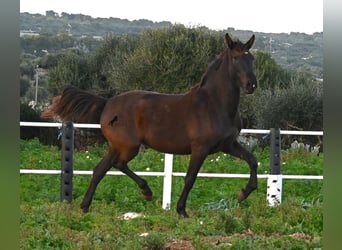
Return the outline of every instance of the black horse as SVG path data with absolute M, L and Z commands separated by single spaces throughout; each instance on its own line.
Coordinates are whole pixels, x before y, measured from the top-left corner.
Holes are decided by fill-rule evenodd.
M 77 122 L 100 122 L 102 131 L 108 141 L 109 151 L 94 169 L 90 184 L 81 204 L 82 211 L 87 212 L 91 203 L 97 185 L 111 167 L 115 167 L 133 179 L 141 189 L 143 197 L 147 200 L 152 200 L 152 193 L 146 181 L 138 176 L 128 168 L 128 162 L 136 156 L 142 144 L 161 152 L 176 154 L 191 154 L 190 162 L 185 179 L 185 184 L 177 204 L 177 212 L 184 217 L 188 217 L 186 210 L 186 200 L 203 162 L 208 155 L 221 151 L 242 159 L 248 163 L 250 168 L 250 177 L 247 186 L 239 191 L 238 198 L 240 202 L 247 198 L 251 192 L 257 188 L 257 161 L 255 157 L 238 143 L 237 138 L 241 129 L 241 120 L 239 111 L 240 87 L 247 94 L 253 93 L 258 85 L 253 69 L 253 57 L 250 51 L 255 39 L 254 34 L 245 44 L 238 40 L 232 40 L 227 33 L 225 37 L 226 48 L 208 67 L 200 82 L 184 94 L 165 94 L 143 91 L 130 91 L 113 97 L 108 100 L 93 94 L 71 87 L 67 87 L 60 96 L 55 97 L 50 108 L 41 115 L 46 118 L 57 116 L 64 120 L 71 120 Z

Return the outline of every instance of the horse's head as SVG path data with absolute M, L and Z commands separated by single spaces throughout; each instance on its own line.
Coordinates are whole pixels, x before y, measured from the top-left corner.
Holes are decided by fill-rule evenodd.
M 230 61 L 230 64 L 238 82 L 239 82 L 241 88 L 248 94 L 252 94 L 257 87 L 257 80 L 253 70 L 253 63 L 254 57 L 249 51 L 253 44 L 255 39 L 254 35 L 245 43 L 238 41 L 233 41 L 230 36 L 226 34 L 225 38 L 228 48 L 228 57 Z

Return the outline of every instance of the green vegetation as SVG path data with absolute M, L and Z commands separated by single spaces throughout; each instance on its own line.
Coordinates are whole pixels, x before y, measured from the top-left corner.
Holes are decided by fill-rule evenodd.
M 35 77 L 34 68 L 35 64 L 41 65 L 43 71 L 39 73 L 38 105 L 36 109 L 38 113 L 49 104 L 53 96 L 60 95 L 66 85 L 71 84 L 103 96 L 108 97 L 130 90 L 139 89 L 170 93 L 179 93 L 187 91 L 198 82 L 208 64 L 219 53 L 223 50 L 223 32 L 210 31 L 202 27 L 187 28 L 181 25 L 176 25 L 155 30 L 150 29 L 138 34 L 108 35 L 98 48 L 93 51 L 82 49 L 77 42 L 75 47 L 49 54 L 40 59 L 22 56 L 20 68 L 22 74 L 21 83 L 21 100 L 26 106 L 29 100 L 34 100 L 35 88 L 33 82 Z M 278 65 L 271 54 L 253 47 L 258 88 L 255 94 L 250 96 L 242 95 L 240 108 L 243 120 L 244 128 L 262 128 L 279 127 L 283 129 L 308 130 L 322 130 L 323 124 L 323 82 L 316 80 L 312 72 L 305 72 L 289 70 Z M 28 119 L 27 114 L 22 107 L 21 120 Z M 314 145 L 322 140 L 318 140 L 306 142 Z M 22 134 L 22 138 L 32 138 Z
M 189 219 L 180 219 L 175 210 L 175 206 L 183 185 L 183 177 L 173 177 L 171 210 L 166 211 L 161 208 L 163 177 L 145 177 L 154 193 L 153 202 L 147 202 L 142 199 L 138 187 L 126 176 L 106 176 L 99 185 L 89 213 L 84 214 L 78 209 L 91 176 L 74 176 L 74 198 L 72 204 L 60 203 L 60 175 L 38 175 L 22 174 L 20 178 L 20 249 L 166 249 L 248 249 L 322 249 L 323 216 L 322 211 L 323 202 L 322 189 L 323 181 L 311 180 L 283 180 L 283 203 L 277 207 L 268 207 L 266 201 L 266 180 L 259 178 L 259 188 L 242 205 L 236 202 L 236 192 L 247 183 L 247 179 L 198 178 L 189 196 L 188 205 Z M 20 169 L 59 169 L 61 156 L 57 147 L 42 145 L 38 139 L 26 141 L 20 140 Z M 301 150 L 288 150 L 282 151 L 283 174 L 304 174 L 323 175 L 323 154 L 317 155 Z M 248 173 L 248 168 L 245 162 L 223 154 L 216 154 L 208 157 L 201 170 L 202 172 L 231 173 Z M 163 171 L 164 155 L 148 149 L 136 157 L 129 165 L 135 171 Z M 82 151 L 76 151 L 74 157 L 74 170 L 91 170 L 106 152 L 106 146 L 97 145 Z M 255 152 L 260 163 L 258 174 L 264 174 L 269 172 L 269 149 L 257 148 Z M 183 172 L 187 169 L 189 156 L 174 156 L 174 171 Z M 143 213 L 142 217 L 124 221 L 119 217 L 128 212 Z

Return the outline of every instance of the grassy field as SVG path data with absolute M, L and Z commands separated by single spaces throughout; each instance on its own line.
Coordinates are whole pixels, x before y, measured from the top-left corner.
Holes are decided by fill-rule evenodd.
M 28 174 L 20 176 L 20 249 L 179 249 L 322 249 L 323 215 L 322 211 L 323 201 L 322 190 L 323 180 L 283 180 L 283 203 L 276 207 L 268 207 L 266 200 L 266 180 L 259 178 L 259 188 L 245 202 L 238 204 L 236 198 L 237 191 L 246 185 L 248 179 L 198 178 L 188 198 L 187 209 L 190 219 L 181 219 L 174 209 L 183 185 L 183 177 L 173 177 L 172 185 L 171 209 L 166 211 L 161 208 L 163 177 L 145 177 L 154 193 L 154 200 L 148 203 L 142 199 L 139 188 L 126 176 L 106 176 L 98 186 L 89 213 L 83 214 L 79 207 L 91 176 L 74 176 L 73 203 L 69 204 L 60 202 L 60 175 L 35 175 Z M 60 169 L 61 152 L 55 147 L 41 145 L 38 140 L 20 142 L 21 169 Z M 296 174 L 323 175 L 323 154 L 318 156 L 301 150 L 288 150 L 282 152 L 282 164 L 283 174 Z M 216 154 L 208 157 L 200 172 L 219 173 L 248 173 L 249 169 L 246 163 L 224 154 Z M 163 171 L 164 155 L 150 149 L 136 157 L 129 165 L 133 171 Z M 74 170 L 91 170 L 98 162 L 106 150 L 106 146 L 98 146 L 74 153 Z M 264 174 L 269 172 L 269 149 L 256 149 L 256 155 L 260 164 L 258 174 Z M 174 172 L 186 172 L 189 156 L 174 156 Z M 128 212 L 140 213 L 140 217 L 124 221 L 121 216 Z

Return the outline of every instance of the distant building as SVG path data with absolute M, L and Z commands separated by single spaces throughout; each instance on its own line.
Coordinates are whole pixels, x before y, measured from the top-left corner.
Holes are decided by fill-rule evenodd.
M 34 31 L 30 30 L 21 30 L 20 33 L 20 37 L 25 36 L 39 36 L 40 34 Z
M 102 40 L 105 39 L 101 36 L 93 36 L 93 39 L 98 40 Z

